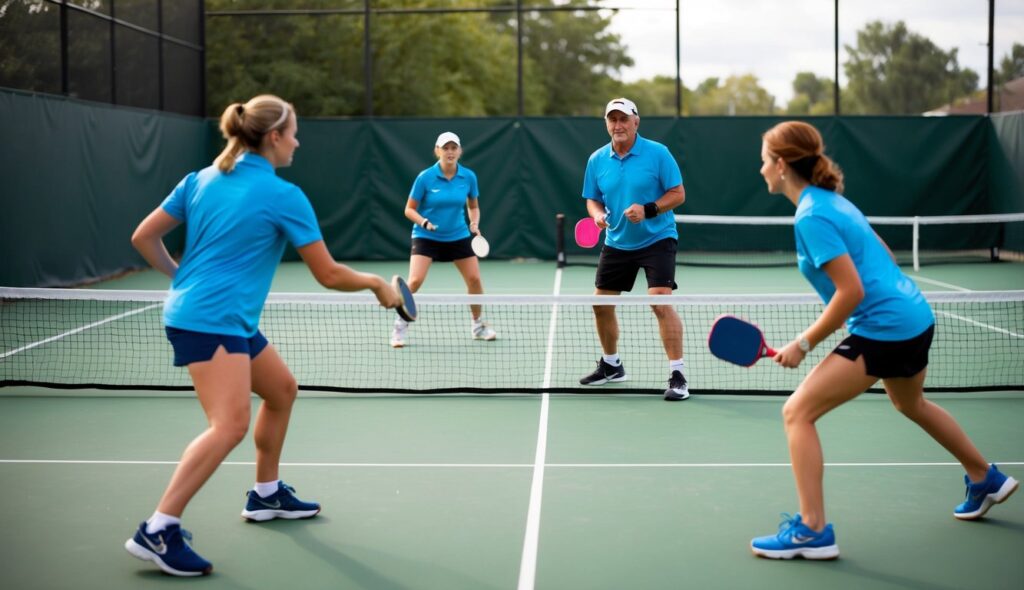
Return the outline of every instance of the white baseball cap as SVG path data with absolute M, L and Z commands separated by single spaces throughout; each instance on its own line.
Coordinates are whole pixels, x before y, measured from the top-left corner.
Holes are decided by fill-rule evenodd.
M 619 111 L 629 115 L 633 115 L 638 116 L 639 114 L 635 103 L 625 98 L 617 98 L 610 101 L 606 106 L 605 115 L 606 116 L 613 111 Z
M 449 132 L 442 132 L 438 137 L 435 143 L 435 147 L 442 147 L 449 142 L 454 142 L 457 146 L 461 147 L 461 143 L 459 137 L 455 133 Z

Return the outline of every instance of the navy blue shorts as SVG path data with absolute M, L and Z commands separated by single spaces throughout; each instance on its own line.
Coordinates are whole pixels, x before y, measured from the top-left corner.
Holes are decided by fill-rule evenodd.
M 218 347 L 223 345 L 226 351 L 230 353 L 247 353 L 253 360 L 267 346 L 268 341 L 259 330 L 250 338 L 226 335 L 205 333 L 175 328 L 167 326 L 165 331 L 174 351 L 174 366 L 186 366 L 192 363 L 208 361 L 213 357 Z

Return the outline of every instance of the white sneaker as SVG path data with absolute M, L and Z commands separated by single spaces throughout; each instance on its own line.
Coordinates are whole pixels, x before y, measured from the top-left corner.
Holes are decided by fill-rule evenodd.
M 396 348 L 400 348 L 404 347 L 408 327 L 409 323 L 398 317 L 395 322 L 391 336 L 390 343 L 391 347 Z
M 497 333 L 484 322 L 480 321 L 481 322 L 474 322 L 472 326 L 472 338 L 476 340 L 494 341 L 497 337 Z

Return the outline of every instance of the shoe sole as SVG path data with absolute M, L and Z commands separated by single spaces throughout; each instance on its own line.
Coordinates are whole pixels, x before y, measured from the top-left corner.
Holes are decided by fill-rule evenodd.
M 691 396 L 688 391 L 681 393 L 676 392 L 673 390 L 667 390 L 664 395 L 664 401 L 682 401 L 687 399 Z
M 979 519 L 985 515 L 992 506 L 1002 503 L 1008 499 L 1019 487 L 1019 483 L 1013 477 L 1007 477 L 1003 484 L 997 492 L 987 495 L 983 500 L 981 505 L 978 510 L 968 513 L 954 513 L 955 518 L 962 520 L 974 520 Z
M 125 549 L 133 556 L 143 561 L 152 561 L 163 571 L 168 574 L 181 577 L 194 577 L 206 575 L 212 572 L 212 564 L 208 569 L 198 572 L 190 572 L 178 570 L 168 565 L 155 553 L 135 542 L 132 537 L 125 542 Z
M 257 510 L 255 511 L 243 510 L 241 516 L 248 520 L 258 522 L 264 522 L 278 518 L 290 520 L 312 518 L 320 512 L 320 508 L 315 510 L 299 511 L 265 510 Z
M 588 383 L 581 382 L 581 385 L 590 386 L 598 386 L 603 385 L 610 382 L 623 382 L 628 380 L 628 375 L 622 375 L 624 376 L 608 379 L 604 379 Z
M 405 346 L 404 342 L 398 342 L 392 341 L 389 345 L 393 348 L 402 348 Z
M 495 333 L 495 335 L 488 337 L 483 337 L 473 336 L 472 339 L 474 340 L 489 341 L 493 341 L 497 339 L 497 335 Z
M 809 547 L 786 550 L 770 550 L 760 549 L 751 545 L 751 550 L 755 556 L 771 559 L 778 559 L 787 560 L 799 557 L 810 560 L 833 560 L 839 557 L 838 545 L 811 548 Z

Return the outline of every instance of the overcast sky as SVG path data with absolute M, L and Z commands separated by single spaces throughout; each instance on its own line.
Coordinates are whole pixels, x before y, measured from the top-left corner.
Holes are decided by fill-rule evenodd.
M 784 106 L 792 96 L 791 83 L 797 72 L 806 71 L 833 78 L 834 0 L 680 0 L 682 80 L 691 89 L 706 78 L 753 73 L 776 100 L 777 106 Z M 978 73 L 980 87 L 986 86 L 988 19 L 988 0 L 840 0 L 840 82 L 845 85 L 842 63 L 846 60 L 843 45 L 856 45 L 856 32 L 872 19 L 890 23 L 903 20 L 911 31 L 927 37 L 945 51 L 958 47 L 958 63 Z M 620 35 L 636 65 L 622 72 L 626 82 L 660 75 L 675 76 L 675 0 L 604 0 L 603 5 L 624 8 L 611 16 L 611 30 Z M 1024 44 L 1024 0 L 996 0 L 995 39 L 995 67 L 1015 42 Z

